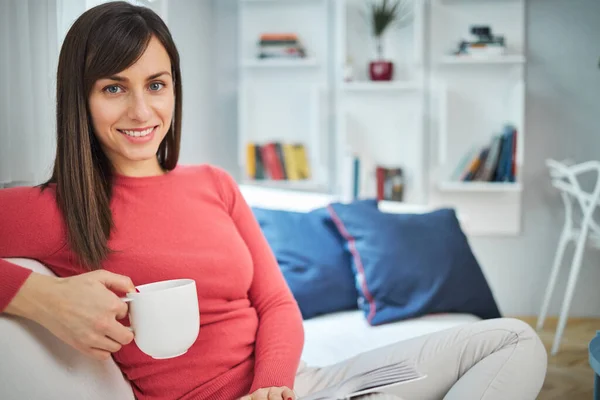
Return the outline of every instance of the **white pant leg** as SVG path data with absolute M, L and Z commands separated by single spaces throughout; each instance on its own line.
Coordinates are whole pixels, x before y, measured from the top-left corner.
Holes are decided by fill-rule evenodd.
M 300 397 L 334 384 L 352 375 L 383 364 L 403 359 L 410 359 L 427 378 L 395 387 L 393 393 L 386 395 L 371 395 L 367 398 L 379 399 L 430 400 L 438 399 L 453 400 L 483 399 L 488 400 L 532 400 L 536 398 L 544 381 L 547 365 L 547 353 L 536 332 L 527 324 L 517 319 L 500 318 L 477 322 L 403 341 L 361 354 L 336 364 L 322 368 L 306 367 L 299 369 L 295 383 L 295 390 Z

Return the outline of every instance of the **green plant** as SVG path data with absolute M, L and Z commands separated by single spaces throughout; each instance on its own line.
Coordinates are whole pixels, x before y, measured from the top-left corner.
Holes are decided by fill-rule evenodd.
M 372 31 L 377 43 L 377 52 L 380 59 L 383 57 L 383 51 L 382 36 L 387 29 L 394 25 L 400 27 L 404 26 L 409 22 L 412 11 L 412 0 L 381 0 L 379 1 L 367 0 L 368 3 L 369 17 L 371 21 Z

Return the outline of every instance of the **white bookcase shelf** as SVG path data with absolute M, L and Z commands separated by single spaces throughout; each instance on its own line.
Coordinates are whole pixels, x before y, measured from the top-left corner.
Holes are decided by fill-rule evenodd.
M 349 82 L 345 82 L 340 86 L 344 91 L 351 92 L 393 92 L 414 91 L 419 90 L 423 87 L 421 83 L 417 81 L 394 81 L 390 82 L 362 81 L 353 81 Z
M 525 64 L 525 0 L 430 0 L 430 38 L 429 55 L 432 62 L 429 77 L 430 93 L 431 133 L 434 158 L 431 164 L 429 203 L 433 205 L 452 206 L 469 220 L 468 228 L 470 234 L 494 235 L 513 235 L 521 233 L 521 217 L 523 184 L 520 178 L 525 152 Z M 514 154 L 515 182 L 462 181 L 456 177 L 464 176 L 476 157 L 480 156 L 484 148 L 491 148 L 492 138 L 499 136 L 507 124 L 514 127 L 517 133 L 516 140 L 512 142 L 516 147 Z M 494 56 L 447 55 L 470 33 L 470 26 L 490 26 L 493 35 L 501 35 L 505 37 L 506 49 L 505 54 Z
M 249 58 L 242 61 L 242 66 L 246 68 L 304 68 L 309 67 L 311 68 L 319 66 L 317 59 L 312 57 L 306 57 L 308 58 L 292 59 L 267 59 Z
M 327 191 L 327 185 L 313 180 L 260 180 L 246 179 L 241 182 L 246 185 L 250 185 L 273 188 L 276 188 L 288 190 L 295 190 L 317 192 L 322 192 Z
M 522 191 L 522 185 L 518 183 L 490 182 L 480 182 L 476 181 L 470 182 L 460 182 L 451 181 L 447 182 L 443 182 L 439 184 L 439 190 L 449 192 L 518 192 Z
M 355 178 L 352 172 L 353 158 L 358 157 L 360 165 L 359 197 L 375 197 L 377 193 L 376 167 L 381 166 L 387 168 L 402 168 L 405 185 L 404 200 L 411 203 L 422 203 L 426 201 L 426 175 L 425 162 L 426 158 L 424 121 L 425 85 L 423 61 L 425 40 L 425 0 L 413 0 L 412 11 L 406 24 L 400 28 L 392 26 L 384 33 L 383 42 L 384 58 L 394 63 L 394 73 L 391 81 L 370 81 L 369 63 L 376 60 L 375 42 L 372 37 L 370 21 L 364 17 L 368 15 L 368 3 L 363 0 L 335 0 L 335 71 L 334 75 L 336 94 L 335 144 L 337 167 L 335 191 L 342 194 L 343 198 L 351 198 L 354 192 Z M 349 62 L 353 72 L 351 81 L 345 81 L 345 68 Z
M 463 55 L 459 56 L 451 56 L 444 56 L 442 59 L 442 64 L 447 64 L 454 65 L 458 64 L 462 65 L 479 64 L 523 64 L 527 61 L 523 55 L 506 55 L 485 57 L 481 56 L 467 56 Z

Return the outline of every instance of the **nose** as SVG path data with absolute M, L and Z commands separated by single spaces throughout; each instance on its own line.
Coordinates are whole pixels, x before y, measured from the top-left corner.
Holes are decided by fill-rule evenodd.
M 134 94 L 131 98 L 130 105 L 128 111 L 128 116 L 130 119 L 142 122 L 149 120 L 151 116 L 151 109 L 149 105 L 147 100 L 143 94 Z

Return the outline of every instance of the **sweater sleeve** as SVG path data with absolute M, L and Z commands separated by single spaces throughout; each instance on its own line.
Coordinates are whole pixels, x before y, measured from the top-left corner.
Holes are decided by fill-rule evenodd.
M 220 185 L 223 199 L 229 208 L 229 212 L 249 250 L 253 259 L 254 269 L 253 281 L 249 290 L 249 298 L 258 313 L 259 321 L 255 345 L 255 363 L 254 376 L 250 393 L 260 388 L 286 386 L 292 388 L 299 363 L 304 341 L 304 333 L 301 314 L 298 306 L 280 270 L 276 260 L 250 208 L 243 197 L 236 183 L 231 176 L 221 169 L 213 168 Z
M 38 188 L 32 187 L 18 187 L 0 190 L 0 312 L 3 312 L 32 272 L 31 270 L 6 261 L 2 258 L 29 258 L 41 261 L 61 248 L 64 243 L 64 237 L 60 214 L 51 188 L 42 191 Z

